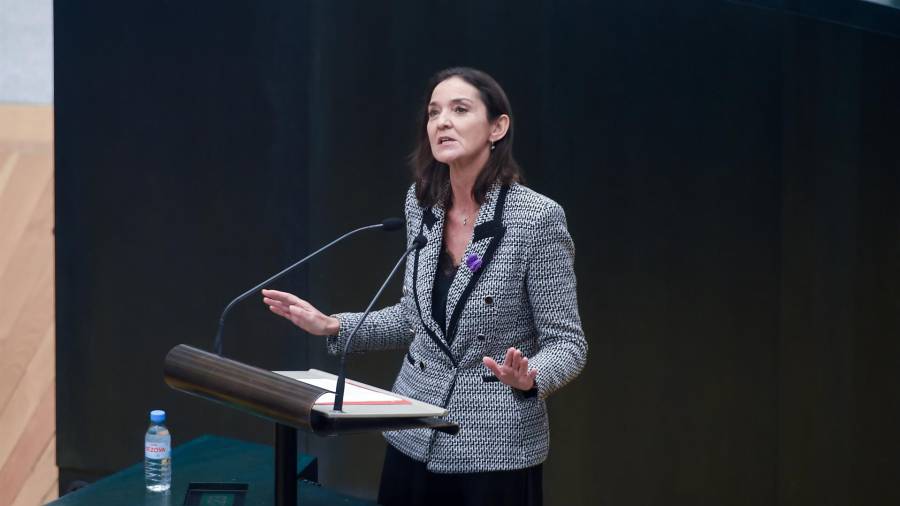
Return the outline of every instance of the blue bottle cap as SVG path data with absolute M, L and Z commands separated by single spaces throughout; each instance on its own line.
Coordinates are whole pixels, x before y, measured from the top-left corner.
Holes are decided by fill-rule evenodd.
M 166 418 L 166 413 L 162 410 L 154 410 L 150 412 L 150 421 L 153 423 L 159 424 L 164 422 Z

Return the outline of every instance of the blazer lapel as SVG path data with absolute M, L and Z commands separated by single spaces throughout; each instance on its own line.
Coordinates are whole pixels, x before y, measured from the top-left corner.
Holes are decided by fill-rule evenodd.
M 453 351 L 459 346 L 456 337 L 459 319 L 467 301 L 481 276 L 487 269 L 505 231 L 502 221 L 503 208 L 509 187 L 495 184 L 488 193 L 476 220 L 472 239 L 467 247 L 463 262 L 458 271 L 449 290 L 446 311 L 448 317 L 446 339 Z M 471 257 L 476 257 L 480 262 L 479 266 L 471 265 L 465 260 Z
M 429 336 L 455 364 L 456 362 L 444 338 L 444 331 L 434 320 L 432 313 L 432 298 L 435 275 L 441 253 L 444 222 L 444 210 L 440 208 L 429 208 L 424 210 L 420 232 L 427 240 L 426 246 L 416 252 L 414 262 L 414 297 L 421 321 Z

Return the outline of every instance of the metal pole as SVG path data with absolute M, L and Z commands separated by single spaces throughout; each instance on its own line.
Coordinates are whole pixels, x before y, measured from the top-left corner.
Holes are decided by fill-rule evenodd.
M 297 506 L 298 502 L 297 491 L 297 455 L 298 433 L 295 428 L 276 423 L 275 446 L 275 506 Z

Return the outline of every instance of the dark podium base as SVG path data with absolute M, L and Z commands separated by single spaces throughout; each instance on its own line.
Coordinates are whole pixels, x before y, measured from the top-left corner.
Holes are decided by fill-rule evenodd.
M 203 436 L 173 449 L 173 486 L 168 494 L 154 494 L 145 492 L 142 462 L 100 480 L 78 491 L 68 494 L 49 504 L 56 506 L 90 505 L 95 506 L 140 506 L 182 506 L 189 482 L 247 483 L 249 487 L 245 499 L 245 506 L 273 506 L 275 502 L 274 484 L 275 476 L 275 451 L 269 446 L 214 436 Z M 316 484 L 318 478 L 316 458 L 306 455 L 298 455 L 296 464 L 298 504 L 302 506 L 347 505 L 371 505 L 375 503 L 346 496 Z

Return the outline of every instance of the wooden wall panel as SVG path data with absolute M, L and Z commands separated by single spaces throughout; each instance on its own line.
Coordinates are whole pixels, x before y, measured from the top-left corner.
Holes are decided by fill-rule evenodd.
M 57 497 L 58 471 L 56 464 L 54 284 L 53 267 L 53 107 L 47 106 L 0 105 L 0 506 L 30 506 L 43 504 Z

